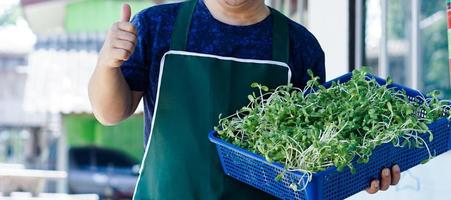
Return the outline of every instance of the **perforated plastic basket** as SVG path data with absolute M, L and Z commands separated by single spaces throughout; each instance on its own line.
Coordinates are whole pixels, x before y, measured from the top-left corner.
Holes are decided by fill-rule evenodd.
M 373 152 L 368 163 L 364 164 L 354 164 L 357 173 L 353 174 L 347 168 L 339 173 L 334 166 L 326 170 L 314 174 L 305 191 L 294 191 L 289 187 L 291 183 L 297 183 L 307 179 L 299 172 L 287 172 L 279 182 L 274 178 L 284 170 L 283 165 L 276 163 L 269 163 L 261 156 L 240 148 L 232 144 L 226 142 L 217 137 L 217 133 L 213 131 L 209 134 L 210 141 L 216 144 L 217 149 L 224 172 L 228 175 L 240 181 L 248 184 L 279 198 L 284 199 L 315 200 L 344 199 L 369 187 L 370 181 L 380 177 L 381 170 L 386 167 L 398 164 L 403 172 L 419 164 L 430 157 L 426 148 L 395 147 L 390 143 L 384 144 L 377 147 Z M 451 133 L 449 121 L 444 118 L 428 125 L 434 136 L 433 142 L 429 142 L 427 134 L 423 134 L 426 141 L 433 155 L 439 155 L 451 149 Z M 418 91 L 403 87 L 392 83 L 391 87 L 405 90 L 411 101 L 421 101 L 415 96 L 422 95 Z M 339 81 L 342 83 L 348 81 L 352 76 L 351 72 L 339 78 L 331 81 Z M 385 80 L 372 76 L 367 77 L 374 78 L 381 84 L 385 84 Z M 326 87 L 330 86 L 331 82 L 324 84 Z

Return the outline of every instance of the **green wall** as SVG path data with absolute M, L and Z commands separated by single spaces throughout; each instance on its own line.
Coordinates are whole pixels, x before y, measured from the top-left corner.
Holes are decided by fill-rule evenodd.
M 111 127 L 104 126 L 97 122 L 97 121 L 93 115 L 85 114 L 72 114 L 63 116 L 63 124 L 67 134 L 67 138 L 69 147 L 94 145 L 104 147 L 112 148 L 120 150 L 128 154 L 139 161 L 141 160 L 144 152 L 143 125 L 143 115 L 135 115 L 116 126 L 109 126 Z
M 125 3 L 130 3 L 132 10 L 132 16 L 141 10 L 154 5 L 150 0 L 145 1 L 143 0 L 139 1 L 135 0 L 136 1 L 128 0 L 130 1 L 122 0 L 80 0 L 68 4 L 66 8 L 65 25 L 65 30 L 68 32 L 102 32 L 107 30 L 112 24 L 120 19 L 122 10 L 122 5 Z

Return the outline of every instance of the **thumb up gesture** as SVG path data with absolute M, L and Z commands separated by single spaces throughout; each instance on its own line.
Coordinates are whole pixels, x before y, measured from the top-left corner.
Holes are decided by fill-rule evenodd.
M 122 63 L 128 59 L 133 52 L 135 48 L 137 39 L 137 33 L 136 29 L 132 23 L 130 23 L 131 14 L 131 10 L 130 5 L 124 3 L 122 10 L 122 15 L 120 21 L 116 22 L 112 26 L 109 30 L 102 48 L 99 54 L 98 62 L 98 66 L 110 68 L 115 68 L 120 67 Z

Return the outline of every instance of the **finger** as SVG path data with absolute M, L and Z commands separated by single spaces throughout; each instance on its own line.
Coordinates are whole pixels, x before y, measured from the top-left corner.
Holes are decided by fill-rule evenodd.
M 128 41 L 122 40 L 117 40 L 115 41 L 114 41 L 112 46 L 115 48 L 120 49 L 127 50 L 130 55 L 131 53 L 132 52 L 134 48 L 134 44 Z
M 118 60 L 125 61 L 129 58 L 130 54 L 129 52 L 123 49 L 119 49 L 115 48 L 116 49 L 113 49 L 112 53 L 114 57 Z
M 391 174 L 390 169 L 386 168 L 382 170 L 381 175 L 382 178 L 380 188 L 381 191 L 384 191 L 388 190 L 389 187 L 391 183 Z
M 128 41 L 134 44 L 135 46 L 136 44 L 136 42 L 137 38 L 135 34 L 128 32 L 122 31 L 120 31 L 116 33 L 116 38 L 120 40 L 123 40 Z
M 392 175 L 391 185 L 397 185 L 399 183 L 401 176 L 400 168 L 399 165 L 395 165 L 393 166 L 391 171 Z
M 380 181 L 378 180 L 373 180 L 371 183 L 370 189 L 369 187 L 366 191 L 371 194 L 373 194 L 379 191 L 379 187 Z
M 124 22 L 129 22 L 131 17 L 131 8 L 129 4 L 124 4 L 122 8 L 122 16 L 121 21 Z
M 132 33 L 136 35 L 136 30 L 134 25 L 128 22 L 118 22 L 117 24 L 116 22 L 117 29 L 128 32 Z

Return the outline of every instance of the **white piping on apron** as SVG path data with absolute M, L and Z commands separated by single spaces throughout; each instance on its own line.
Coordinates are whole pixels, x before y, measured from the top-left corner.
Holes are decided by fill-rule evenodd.
M 162 75 L 164 70 L 164 66 L 165 60 L 167 55 L 180 55 L 193 56 L 211 58 L 222 60 L 232 61 L 245 63 L 268 64 L 277 65 L 288 69 L 288 76 L 287 83 L 291 82 L 292 73 L 290 67 L 285 63 L 277 61 L 268 60 L 246 59 L 237 58 L 220 56 L 208 54 L 199 53 L 183 51 L 174 50 L 170 50 L 164 54 L 161 60 L 160 64 L 160 68 L 158 82 L 158 87 L 156 97 L 156 101 L 153 114 L 150 132 L 148 138 L 148 139 L 143 158 L 141 164 L 138 177 L 133 196 L 133 199 L 135 199 L 135 195 L 137 191 L 138 184 L 140 180 L 142 171 L 144 166 L 145 159 L 147 156 L 148 151 L 151 140 L 154 124 L 156 117 L 157 110 L 159 102 L 160 90 Z

